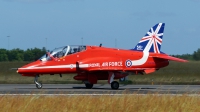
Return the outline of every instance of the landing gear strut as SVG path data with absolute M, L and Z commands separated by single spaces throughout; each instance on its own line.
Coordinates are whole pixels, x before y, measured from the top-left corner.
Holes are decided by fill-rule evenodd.
M 42 83 L 39 83 L 38 80 L 39 75 L 36 75 L 35 78 L 34 83 L 35 83 L 37 88 L 40 89 L 42 88 Z

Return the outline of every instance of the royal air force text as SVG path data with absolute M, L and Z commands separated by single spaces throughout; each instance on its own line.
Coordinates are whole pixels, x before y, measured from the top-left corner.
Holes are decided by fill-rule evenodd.
M 98 63 L 91 63 L 90 62 L 89 67 L 118 67 L 123 66 L 122 61 L 117 61 L 119 62 L 103 62 L 102 64 Z

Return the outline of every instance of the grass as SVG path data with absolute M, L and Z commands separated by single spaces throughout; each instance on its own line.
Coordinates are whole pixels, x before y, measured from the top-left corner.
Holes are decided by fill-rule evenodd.
M 22 96 L 0 96 L 0 107 L 2 112 L 38 112 L 36 111 L 43 112 L 83 112 L 81 111 L 88 112 L 142 112 L 198 112 L 200 109 L 200 97 L 198 96 L 193 96 L 183 95 L 179 96 L 177 95 L 173 96 L 167 95 L 154 95 L 150 94 L 144 95 L 136 95 L 132 94 L 132 95 L 110 96 L 80 96 L 82 95 L 76 96 Z
M 128 81 L 121 83 L 128 84 L 175 84 L 200 84 L 200 62 L 196 61 L 186 63 L 170 62 L 169 66 L 168 66 L 157 71 L 151 74 L 147 75 L 129 75 L 128 77 Z M 16 70 L 9 70 L 12 68 L 18 68 L 30 62 L 0 62 L 0 83 L 14 83 L 12 84 L 19 83 L 33 83 L 34 78 L 32 77 L 23 77 L 19 74 L 16 73 Z M 43 83 L 67 84 L 68 83 L 81 83 L 81 81 L 77 81 L 73 79 L 73 76 L 77 74 L 63 74 L 63 77 L 61 78 L 57 75 L 49 76 L 51 75 L 44 75 L 39 78 L 39 81 Z M 107 83 L 107 81 L 100 81 L 100 83 Z

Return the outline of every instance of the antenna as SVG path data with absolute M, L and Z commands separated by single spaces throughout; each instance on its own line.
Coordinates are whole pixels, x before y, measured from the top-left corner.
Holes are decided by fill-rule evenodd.
M 117 46 L 117 39 L 115 37 L 115 49 Z
M 9 40 L 10 36 L 7 36 L 8 40 L 8 51 L 9 49 Z
M 103 46 L 102 45 L 102 43 L 100 43 L 99 47 Z
M 83 36 L 81 39 L 81 45 L 83 45 Z
M 45 44 L 46 42 L 45 48 L 47 53 L 47 38 L 45 38 Z

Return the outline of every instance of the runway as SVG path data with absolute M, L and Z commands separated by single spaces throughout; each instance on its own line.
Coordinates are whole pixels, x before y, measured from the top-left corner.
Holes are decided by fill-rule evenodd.
M 43 88 L 41 89 L 37 89 L 35 86 L 35 84 L 0 84 L 0 94 L 130 94 L 134 93 L 139 94 L 148 94 L 146 93 L 153 94 L 200 94 L 200 85 L 120 85 L 119 89 L 117 90 L 112 90 L 109 84 L 95 84 L 92 89 L 86 89 L 84 84 L 43 84 Z

